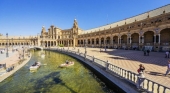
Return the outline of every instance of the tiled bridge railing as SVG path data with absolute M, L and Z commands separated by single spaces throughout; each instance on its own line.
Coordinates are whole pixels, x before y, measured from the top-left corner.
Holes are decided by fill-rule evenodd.
M 138 74 L 135 73 L 124 69 L 109 63 L 108 61 L 104 61 L 96 58 L 92 56 L 86 55 L 84 53 L 80 53 L 75 51 L 60 49 L 55 49 L 55 50 L 63 52 L 70 53 L 73 55 L 79 56 L 85 58 L 85 59 L 90 61 L 91 62 L 95 63 L 98 67 L 103 68 L 107 71 L 108 71 L 114 74 L 119 76 L 119 77 L 123 78 L 136 86 L 138 83 L 137 84 L 139 77 L 138 79 Z M 153 81 L 146 78 L 145 78 L 142 84 L 142 87 L 141 88 L 150 93 L 170 93 L 170 88 L 167 87 L 157 83 Z

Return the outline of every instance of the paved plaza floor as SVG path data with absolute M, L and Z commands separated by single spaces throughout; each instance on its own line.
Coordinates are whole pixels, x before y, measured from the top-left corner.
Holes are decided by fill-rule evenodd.
M 111 63 L 115 65 L 125 69 L 131 71 L 135 73 L 137 73 L 137 69 L 139 68 L 139 64 L 143 64 L 145 67 L 145 77 L 162 85 L 166 86 L 170 88 L 170 72 L 169 75 L 165 76 L 164 75 L 167 69 L 167 64 L 168 58 L 165 58 L 165 53 L 163 52 L 150 52 L 149 56 L 144 56 L 144 55 L 143 51 L 127 50 L 111 49 L 107 49 L 107 51 L 105 51 L 102 49 L 103 51 L 101 52 L 100 53 L 100 48 L 87 48 L 87 55 L 90 55 L 103 60 L 107 61 L 107 60 Z M 72 50 L 77 51 L 79 51 L 78 50 L 83 53 L 85 52 L 85 48 L 83 47 L 79 47 Z M 66 47 L 65 49 L 67 49 Z
M 150 52 L 149 56 L 144 56 L 144 55 L 143 51 L 127 50 L 111 49 L 107 49 L 107 51 L 105 51 L 102 49 L 103 51 L 101 52 L 100 53 L 100 48 L 87 48 L 87 55 L 90 55 L 103 60 L 106 61 L 108 60 L 111 63 L 115 65 L 125 69 L 131 71 L 135 73 L 137 73 L 137 69 L 139 68 L 139 64 L 143 64 L 145 67 L 145 74 L 143 75 L 147 76 L 145 77 L 160 84 L 166 86 L 170 88 L 170 72 L 169 75 L 165 76 L 164 75 L 167 69 L 167 64 L 168 58 L 165 58 L 165 53 L 163 52 Z M 18 62 L 19 58 L 18 60 L 19 54 L 16 52 L 10 54 L 10 57 L 6 58 L 5 55 L 6 54 L 1 54 L 0 57 L 0 63 L 4 63 L 5 62 L 9 63 L 9 65 L 14 64 L 12 63 Z M 83 47 L 79 47 L 74 49 L 70 48 L 69 49 L 71 50 L 78 51 L 79 48 L 79 52 L 83 53 L 85 52 L 85 48 Z M 67 49 L 67 47 L 64 48 Z

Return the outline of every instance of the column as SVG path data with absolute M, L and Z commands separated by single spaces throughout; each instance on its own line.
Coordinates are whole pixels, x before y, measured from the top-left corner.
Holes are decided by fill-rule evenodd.
M 49 40 L 48 42 L 47 40 L 47 48 L 48 46 Z
M 142 36 L 142 43 L 144 43 L 144 36 Z
M 119 42 L 120 40 L 120 45 L 121 43 L 121 36 Z
M 130 37 L 130 45 L 132 43 L 131 36 Z
M 139 34 L 139 45 L 141 43 L 140 38 L 141 40 L 141 36 Z
M 110 44 L 113 45 L 113 36 L 110 40 Z
M 154 35 L 154 45 L 156 42 L 156 35 Z
M 119 43 L 119 36 L 118 38 L 118 45 Z
M 101 38 L 99 38 L 99 46 L 101 46 Z
M 73 41 L 73 47 L 77 46 L 76 45 L 76 40 L 74 36 Z
M 159 43 L 160 45 L 160 34 L 158 34 L 159 38 L 158 44 Z
M 96 46 L 96 37 L 94 40 L 94 46 Z
M 127 44 L 129 44 L 129 36 L 127 36 Z

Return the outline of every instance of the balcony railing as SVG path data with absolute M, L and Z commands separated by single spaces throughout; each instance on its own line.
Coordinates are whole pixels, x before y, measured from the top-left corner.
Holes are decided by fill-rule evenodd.
M 138 74 L 135 73 L 122 68 L 109 63 L 106 61 L 104 61 L 100 59 L 98 59 L 93 56 L 85 55 L 84 53 L 80 53 L 75 51 L 61 49 L 57 49 L 57 50 L 67 54 L 76 55 L 74 56 L 84 57 L 82 58 L 89 60 L 84 62 L 91 62 L 95 64 L 100 68 L 110 72 L 110 74 L 113 74 L 124 79 L 129 82 L 136 86 L 138 79 Z M 146 78 L 145 78 L 143 82 L 142 89 L 150 93 L 170 93 L 170 88 L 167 87 L 163 85 L 157 83 L 153 81 Z

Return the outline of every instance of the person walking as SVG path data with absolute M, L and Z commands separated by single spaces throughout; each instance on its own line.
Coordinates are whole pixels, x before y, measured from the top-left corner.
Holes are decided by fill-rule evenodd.
M 139 66 L 138 73 L 142 72 L 143 73 L 145 69 L 145 68 L 141 63 Z
M 170 71 L 170 58 L 168 61 L 167 70 L 165 74 L 165 77 Z
M 146 56 L 146 50 L 144 50 L 144 56 Z
M 165 54 L 165 58 L 169 58 L 169 51 L 166 51 Z
M 149 56 L 150 51 L 151 50 L 147 49 L 147 55 Z
M 138 89 L 145 87 L 144 86 L 143 87 L 145 78 L 144 73 L 145 68 L 141 63 L 139 66 L 139 69 L 137 70 L 139 74 L 138 73 L 138 78 L 136 83 L 138 83 L 136 85 Z

